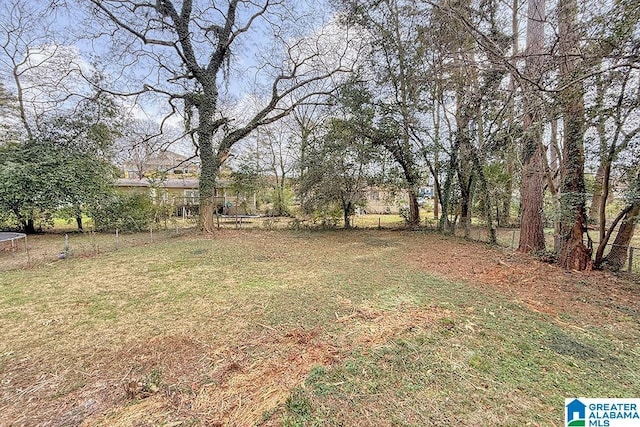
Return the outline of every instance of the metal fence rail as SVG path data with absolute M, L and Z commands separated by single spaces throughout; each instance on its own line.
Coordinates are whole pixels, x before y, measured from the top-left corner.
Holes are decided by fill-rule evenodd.
M 499 246 L 507 247 L 513 250 L 517 248 L 519 240 L 519 229 L 515 228 L 511 229 L 499 229 L 497 233 L 497 238 Z M 629 246 L 628 250 L 626 266 L 626 271 L 640 274 L 640 247 Z M 480 241 L 489 242 L 488 233 L 485 227 L 474 227 L 471 232 L 471 238 Z M 553 248 L 553 235 L 547 233 L 547 248 Z M 613 243 L 606 244 L 607 249 L 604 254 L 606 256 L 613 246 Z M 599 242 L 593 241 L 594 254 Z
M 173 221 L 157 224 L 146 233 L 127 234 L 111 233 L 98 233 L 70 234 L 66 239 L 64 235 L 50 235 L 45 238 L 36 240 L 5 251 L 12 255 L 0 257 L 0 271 L 9 269 L 36 265 L 49 262 L 70 251 L 70 256 L 85 256 L 120 249 L 118 248 L 165 241 L 195 231 L 196 221 Z M 322 222 L 296 218 L 270 217 L 260 217 L 234 215 L 230 216 L 216 216 L 216 227 L 222 229 L 236 229 L 257 228 L 270 230 L 281 229 L 302 230 L 320 228 L 336 228 L 341 226 L 333 223 L 327 225 Z M 394 215 L 367 215 L 354 218 L 353 226 L 358 229 L 401 229 L 406 227 L 402 219 Z M 513 250 L 517 248 L 519 240 L 519 228 L 502 228 L 497 230 L 497 241 L 499 246 Z M 626 270 L 640 275 L 640 247 L 631 246 L 629 249 Z M 488 230 L 480 224 L 471 226 L 468 237 L 473 240 L 489 242 Z M 434 221 L 426 221 L 426 228 L 435 231 L 438 224 Z M 547 234 L 547 248 L 553 248 L 553 234 Z M 464 237 L 464 230 L 458 227 L 455 236 Z M 593 242 L 595 247 L 599 242 Z M 608 244 L 609 250 L 612 244 Z

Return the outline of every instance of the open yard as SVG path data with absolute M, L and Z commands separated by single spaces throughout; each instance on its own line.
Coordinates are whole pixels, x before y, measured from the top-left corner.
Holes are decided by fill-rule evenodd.
M 1 253 L 0 295 L 0 426 L 429 426 L 521 425 L 562 426 L 564 397 L 640 397 L 640 285 L 636 276 L 567 272 L 510 251 L 425 232 L 364 230 L 327 232 L 253 229 L 222 229 L 210 236 L 184 234 L 147 245 L 144 239 L 106 252 L 90 249 L 108 244 L 94 241 L 86 252 L 57 262 L 49 256 L 28 268 L 6 270 L 17 254 Z M 61 236 L 32 237 L 34 248 L 52 238 L 61 247 Z

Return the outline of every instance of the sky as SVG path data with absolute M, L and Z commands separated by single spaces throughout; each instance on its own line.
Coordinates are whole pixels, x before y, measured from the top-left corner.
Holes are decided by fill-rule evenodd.
M 169 88 L 166 82 L 171 76 L 158 67 L 156 61 L 159 57 L 164 64 L 171 64 L 174 53 L 167 49 L 148 50 L 146 54 L 135 56 L 120 53 L 127 40 L 108 37 L 87 37 L 87 34 L 95 33 L 102 27 L 88 18 L 87 9 L 78 9 L 76 3 L 66 2 L 76 9 L 48 9 L 49 0 L 0 0 L 0 29 L 4 51 L 0 53 L 0 75 L 8 89 L 16 93 L 16 87 L 11 77 L 14 60 L 20 62 L 29 54 L 28 60 L 18 67 L 25 90 L 25 99 L 33 101 L 29 104 L 34 110 L 71 103 L 72 99 L 62 100 L 64 90 L 85 94 L 89 87 L 81 81 L 79 70 L 86 76 L 98 69 L 105 74 L 108 87 L 116 92 L 138 92 L 145 84 Z M 268 68 L 263 67 L 265 60 L 278 60 L 278 53 L 270 42 L 274 29 L 264 20 L 257 20 L 253 29 L 239 37 L 240 43 L 234 49 L 227 82 L 221 85 L 221 106 L 227 109 L 237 109 L 234 115 L 241 116 L 257 104 L 255 95 L 249 96 L 255 87 L 266 81 Z M 293 42 L 304 33 L 311 34 L 331 19 L 325 2 L 295 1 L 301 19 L 293 23 L 294 17 L 283 12 L 280 23 L 272 16 L 269 23 L 276 24 L 278 35 L 288 42 Z M 160 122 L 170 110 L 168 102 L 163 97 L 145 95 L 127 98 L 122 103 L 131 118 Z M 166 122 L 174 127 L 182 126 L 182 117 L 178 113 Z M 203 50 L 201 56 L 206 57 L 209 51 Z M 47 83 L 46 87 L 38 86 L 43 82 Z M 31 71 L 26 69 L 37 64 Z

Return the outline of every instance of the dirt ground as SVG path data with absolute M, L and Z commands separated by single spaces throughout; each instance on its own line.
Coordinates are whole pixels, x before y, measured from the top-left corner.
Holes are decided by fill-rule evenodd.
M 580 272 L 563 270 L 552 264 L 540 261 L 531 256 L 504 249 L 493 248 L 484 244 L 432 236 L 438 240 L 436 251 L 421 251 L 418 255 L 407 256 L 407 262 L 425 271 L 437 274 L 450 279 L 459 280 L 484 288 L 490 286 L 526 305 L 532 310 L 552 315 L 558 322 L 562 323 L 562 316 L 581 313 L 576 320 L 587 319 L 590 324 L 605 324 L 612 321 L 617 315 L 613 309 L 625 308 L 629 312 L 637 315 L 640 311 L 640 280 L 637 275 L 623 273 L 617 274 L 601 271 Z

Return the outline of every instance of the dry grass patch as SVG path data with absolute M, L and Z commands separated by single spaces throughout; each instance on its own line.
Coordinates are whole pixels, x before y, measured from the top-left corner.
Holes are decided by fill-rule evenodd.
M 0 325 L 4 338 L 0 343 L 0 425 L 90 426 L 203 425 L 441 425 L 516 424 L 550 425 L 563 410 L 556 400 L 573 393 L 630 394 L 638 387 L 639 305 L 631 284 L 619 277 L 566 273 L 528 259 L 483 246 L 427 234 L 371 231 L 335 232 L 245 231 L 223 230 L 211 236 L 180 237 L 158 244 L 125 248 L 89 258 L 76 257 L 30 269 L 2 273 L 0 277 Z
M 176 239 L 162 245 L 128 248 L 85 259 L 72 258 L 35 269 L 3 273 L 0 289 L 0 327 L 7 332 L 0 346 L 1 366 L 4 380 L 0 388 L 0 409 L 8 425 L 160 425 L 180 422 L 203 425 L 248 425 L 267 418 L 315 366 L 328 366 L 340 360 L 354 348 L 378 344 L 434 317 L 434 310 L 391 297 L 387 291 L 392 252 L 400 245 L 394 235 L 372 238 L 368 234 L 253 232 L 223 231 L 212 236 Z

